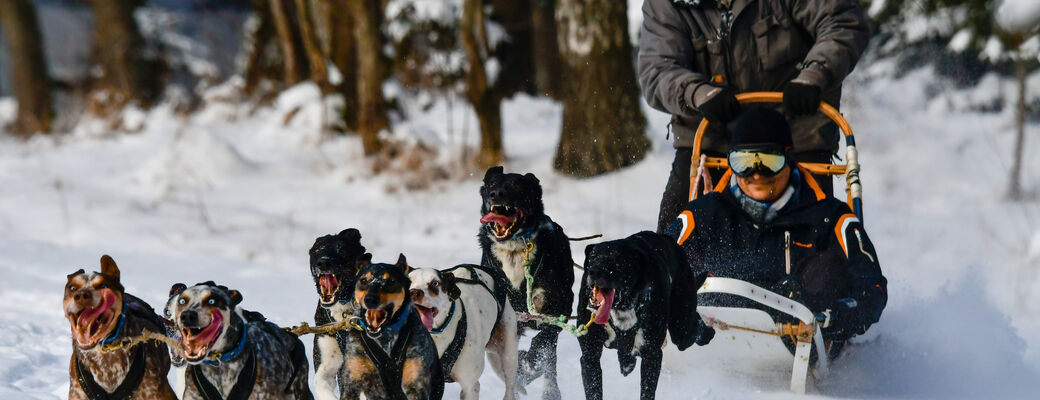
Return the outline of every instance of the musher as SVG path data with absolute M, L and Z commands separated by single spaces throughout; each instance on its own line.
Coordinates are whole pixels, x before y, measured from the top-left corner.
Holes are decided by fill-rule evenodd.
M 756 107 L 747 109 L 735 122 L 728 158 L 730 168 L 711 192 L 692 201 L 666 231 L 684 250 L 695 272 L 705 272 L 712 276 L 740 279 L 794 299 L 804 304 L 820 318 L 829 318 L 831 326 L 822 331 L 825 340 L 831 342 L 828 354 L 836 356 L 847 339 L 864 332 L 878 320 L 887 302 L 887 280 L 882 274 L 876 253 L 861 222 L 845 203 L 823 192 L 811 174 L 792 159 L 792 140 L 790 128 L 783 115 L 769 108 Z M 702 305 L 732 306 L 758 308 L 749 301 L 722 294 L 701 295 Z

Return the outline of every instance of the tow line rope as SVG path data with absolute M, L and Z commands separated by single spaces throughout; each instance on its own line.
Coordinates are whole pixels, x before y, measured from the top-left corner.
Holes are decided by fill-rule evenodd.
M 593 324 L 596 317 L 596 313 L 592 313 L 588 322 L 580 326 L 574 326 L 567 324 L 568 316 L 566 315 L 555 316 L 555 317 L 538 313 L 535 308 L 533 298 L 533 283 L 534 279 L 531 270 L 530 254 L 533 250 L 534 246 L 533 242 L 527 242 L 524 257 L 523 265 L 525 276 L 526 297 L 527 313 L 518 313 L 521 321 L 528 321 L 535 320 L 541 323 L 555 326 L 567 331 L 577 337 L 581 337 L 588 333 L 589 327 Z

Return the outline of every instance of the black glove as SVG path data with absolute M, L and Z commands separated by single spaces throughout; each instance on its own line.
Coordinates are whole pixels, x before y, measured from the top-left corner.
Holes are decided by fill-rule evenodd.
M 815 113 L 820 105 L 821 88 L 813 85 L 791 81 L 785 87 L 783 93 L 783 112 L 789 116 L 797 116 Z
M 728 87 L 717 87 L 709 93 L 710 97 L 698 107 L 699 111 L 710 123 L 724 125 L 733 120 L 740 114 L 741 105 L 735 96 L 736 92 Z
M 829 317 L 830 323 L 829 328 L 824 328 L 822 333 L 825 340 L 847 340 L 853 336 L 865 333 L 870 324 L 862 321 L 862 311 L 858 309 L 858 304 L 856 300 L 851 298 L 842 298 L 834 302 L 828 310 L 817 314 L 817 319 L 820 323 L 824 323 Z

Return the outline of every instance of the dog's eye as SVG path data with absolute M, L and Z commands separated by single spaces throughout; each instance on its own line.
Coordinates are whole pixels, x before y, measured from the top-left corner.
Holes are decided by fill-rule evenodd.
M 212 306 L 216 305 L 216 300 L 211 298 L 212 299 L 208 299 L 207 302 L 208 305 Z
M 178 301 L 178 304 L 181 305 L 185 305 L 187 302 L 188 301 L 184 298 L 180 298 Z
M 68 288 L 69 291 L 72 292 L 76 291 L 78 288 L 78 287 L 74 285 L 70 285 Z
M 431 283 L 431 287 L 438 287 L 440 286 L 440 282 L 438 281 L 432 281 Z
M 368 285 L 369 281 L 367 278 L 360 278 L 358 282 L 359 284 L 363 286 Z

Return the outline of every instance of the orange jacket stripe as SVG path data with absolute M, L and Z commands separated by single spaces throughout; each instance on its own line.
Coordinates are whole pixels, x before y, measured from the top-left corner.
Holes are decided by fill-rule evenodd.
M 695 227 L 695 221 L 692 212 L 689 210 L 684 210 L 678 218 L 682 223 L 683 226 L 680 237 L 677 242 L 680 247 L 689 237 Z
M 816 196 L 817 201 L 821 201 L 825 199 L 826 195 L 821 189 L 814 177 L 809 171 L 798 164 L 798 168 L 801 174 L 807 183 L 814 192 Z
M 849 225 L 854 222 L 859 222 L 859 220 L 854 213 L 846 213 L 841 216 L 836 223 L 834 229 L 836 237 L 847 258 L 848 256 L 846 231 Z

